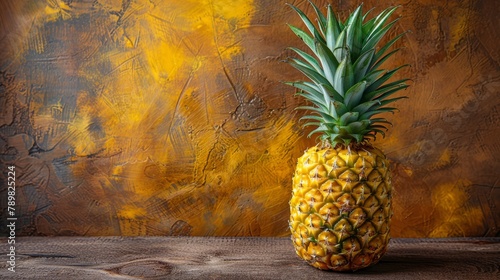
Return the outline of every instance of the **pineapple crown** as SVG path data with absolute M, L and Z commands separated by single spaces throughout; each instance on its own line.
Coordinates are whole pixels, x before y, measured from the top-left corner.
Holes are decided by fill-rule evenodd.
M 342 23 L 334 13 L 332 7 L 328 4 L 326 17 L 313 2 L 309 1 L 317 16 L 317 21 L 316 25 L 298 8 L 290 4 L 288 5 L 299 14 L 308 31 L 289 25 L 290 29 L 298 36 L 311 51 L 313 55 L 294 47 L 289 47 L 301 58 L 290 58 L 287 62 L 306 76 L 311 81 L 299 81 L 285 83 L 298 89 L 297 94 L 309 101 L 313 106 L 301 106 L 296 109 L 306 109 L 310 114 L 304 116 L 300 119 L 309 121 L 303 125 L 316 127 L 307 137 L 317 133 L 321 133 L 321 140 L 329 142 L 334 145 L 338 144 L 347 145 L 351 143 L 366 143 L 375 138 L 378 133 L 385 137 L 385 132 L 391 123 L 384 118 L 374 117 L 379 114 L 389 112 L 394 113 L 396 108 L 386 106 L 407 96 L 389 98 L 396 92 L 409 86 L 405 82 L 410 79 L 403 79 L 392 82 L 386 83 L 396 72 L 407 65 L 403 65 L 391 70 L 378 69 L 382 63 L 399 50 L 397 49 L 387 52 L 392 45 L 406 33 L 402 33 L 387 42 L 380 48 L 376 49 L 378 43 L 395 24 L 399 18 L 386 24 L 387 21 L 398 7 L 387 8 L 378 15 L 370 19 L 366 19 L 371 10 L 363 14 L 361 5 Z

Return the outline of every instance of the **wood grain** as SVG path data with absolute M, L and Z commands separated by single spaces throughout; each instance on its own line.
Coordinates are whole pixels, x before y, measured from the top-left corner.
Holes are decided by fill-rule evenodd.
M 16 239 L 17 266 L 15 274 L 6 270 L 4 261 L 0 275 L 2 279 L 184 279 L 350 279 L 463 279 L 471 280 L 478 279 L 500 279 L 500 238 L 407 239 L 392 239 L 388 252 L 378 264 L 372 267 L 352 273 L 341 273 L 321 271 L 310 266 L 296 256 L 289 238 L 173 237 L 22 237 Z M 6 238 L 1 238 L 0 243 L 6 243 Z

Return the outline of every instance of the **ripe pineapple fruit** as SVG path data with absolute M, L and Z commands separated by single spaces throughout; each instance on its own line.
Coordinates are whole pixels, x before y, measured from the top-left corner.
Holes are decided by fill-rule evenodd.
M 289 24 L 291 30 L 304 42 L 313 55 L 296 48 L 291 48 L 301 59 L 290 58 L 288 62 L 306 76 L 309 81 L 289 82 L 288 84 L 298 89 L 297 94 L 309 101 L 310 106 L 298 107 L 312 113 L 301 118 L 310 121 L 303 125 L 316 127 L 309 135 L 320 133 L 320 144 L 305 151 L 304 155 L 299 158 L 293 179 L 293 190 L 290 202 L 290 219 L 289 224 L 296 253 L 311 265 L 320 269 L 341 271 L 356 270 L 377 263 L 386 251 L 390 236 L 390 222 L 392 214 L 391 199 L 392 187 L 388 160 L 382 152 L 370 144 L 377 134 L 385 136 L 384 131 L 390 123 L 385 118 L 374 117 L 381 113 L 392 112 L 397 109 L 386 105 L 405 97 L 388 98 L 396 92 L 407 87 L 406 79 L 385 83 L 404 65 L 388 71 L 378 67 L 398 50 L 387 51 L 404 33 L 399 34 L 378 48 L 377 44 L 399 19 L 386 23 L 397 7 L 388 8 L 369 20 L 368 13 L 363 14 L 361 5 L 343 22 L 339 21 L 329 4 L 326 16 L 310 1 L 318 19 L 316 25 L 297 7 L 290 5 L 299 15 L 307 28 L 305 31 Z

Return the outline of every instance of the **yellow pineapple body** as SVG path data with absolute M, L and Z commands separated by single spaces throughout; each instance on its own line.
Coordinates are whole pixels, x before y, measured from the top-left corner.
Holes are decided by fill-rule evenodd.
M 390 236 L 390 222 L 392 214 L 391 199 L 392 187 L 388 161 L 383 153 L 379 150 L 370 146 L 354 145 L 349 146 L 337 145 L 337 148 L 327 147 L 314 147 L 309 149 L 299 158 L 293 179 L 293 186 L 292 197 L 290 201 L 290 227 L 294 247 L 298 256 L 305 260 L 311 265 L 320 269 L 342 271 L 356 270 L 377 263 L 386 251 Z

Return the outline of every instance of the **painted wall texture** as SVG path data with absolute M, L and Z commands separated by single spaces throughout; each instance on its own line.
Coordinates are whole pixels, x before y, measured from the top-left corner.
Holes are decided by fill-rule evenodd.
M 1 0 L 0 5 L 0 140 L 2 225 L 7 221 L 7 166 L 16 165 L 16 210 L 19 235 L 209 235 L 228 236 L 287 236 L 292 173 L 297 159 L 307 147 L 315 144 L 314 139 L 307 139 L 299 121 L 302 112 L 293 109 L 304 102 L 294 95 L 294 89 L 280 82 L 303 78 L 282 60 L 294 54 L 285 47 L 302 45 L 285 23 L 301 26 L 300 18 L 281 0 L 65 0 L 29 1 Z M 392 235 L 398 237 L 500 236 L 500 98 L 499 5 L 493 0 L 340 1 L 330 1 L 342 17 L 362 2 L 378 11 L 390 5 L 403 5 L 396 13 L 402 17 L 394 33 L 410 30 L 397 45 L 402 50 L 385 65 L 387 69 L 407 62 L 413 66 L 401 74 L 412 78 L 411 87 L 403 93 L 411 98 L 397 102 L 401 112 L 387 117 L 395 124 L 385 139 L 377 139 L 377 144 L 392 161 L 395 192 Z M 306 1 L 289 1 L 311 13 Z M 317 5 L 325 8 L 327 1 L 316 1 Z

